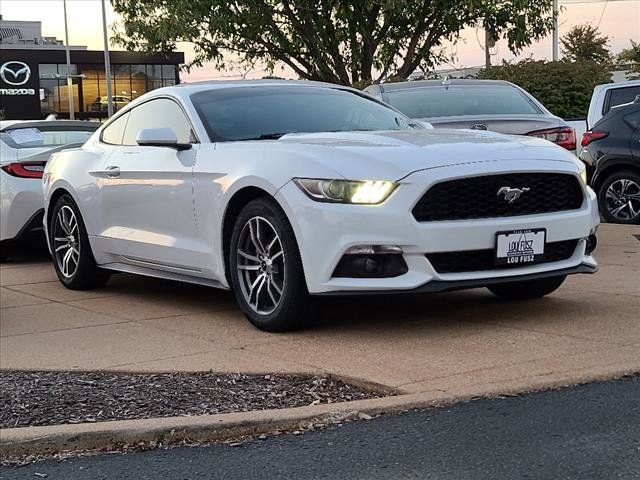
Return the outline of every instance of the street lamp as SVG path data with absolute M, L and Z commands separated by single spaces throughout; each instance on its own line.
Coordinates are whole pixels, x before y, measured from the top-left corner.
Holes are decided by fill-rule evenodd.
M 103 30 L 104 52 L 105 74 L 107 81 L 107 85 L 108 117 L 111 117 L 113 114 L 113 100 L 111 80 L 111 76 L 110 59 L 108 37 L 107 30 L 106 13 L 105 0 L 102 0 L 102 12 Z
M 66 62 L 67 66 L 67 74 L 66 76 L 67 80 L 68 96 L 69 116 L 70 120 L 75 120 L 75 112 L 73 94 L 73 83 L 71 72 L 69 41 L 68 30 L 66 0 L 63 0 L 64 19 L 65 37 Z

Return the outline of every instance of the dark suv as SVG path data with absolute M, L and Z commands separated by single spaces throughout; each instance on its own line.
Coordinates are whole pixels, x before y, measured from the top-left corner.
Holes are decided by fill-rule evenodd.
M 628 224 L 640 224 L 640 96 L 632 103 L 615 107 L 594 125 L 592 129 L 584 133 L 581 143 L 583 147 L 579 157 L 586 165 L 589 182 L 598 195 L 600 212 L 605 221 Z

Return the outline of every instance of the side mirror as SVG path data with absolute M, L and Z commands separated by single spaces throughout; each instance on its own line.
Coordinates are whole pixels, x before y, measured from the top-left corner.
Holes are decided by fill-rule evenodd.
M 175 132 L 170 128 L 150 128 L 148 129 L 141 129 L 138 133 L 136 139 L 137 144 L 141 146 L 150 146 L 174 148 L 178 150 L 187 150 L 191 148 L 191 143 L 179 143 Z

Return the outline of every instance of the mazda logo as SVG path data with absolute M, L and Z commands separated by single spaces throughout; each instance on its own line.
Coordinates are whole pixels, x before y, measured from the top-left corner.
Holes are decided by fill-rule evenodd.
M 9 61 L 0 66 L 0 78 L 4 83 L 15 86 L 20 86 L 25 84 L 29 81 L 31 74 L 31 70 L 27 64 L 19 61 Z
M 515 202 L 523 193 L 527 192 L 531 189 L 527 187 L 517 188 L 512 188 L 508 186 L 503 186 L 497 191 L 497 196 L 503 195 L 505 200 L 509 203 Z

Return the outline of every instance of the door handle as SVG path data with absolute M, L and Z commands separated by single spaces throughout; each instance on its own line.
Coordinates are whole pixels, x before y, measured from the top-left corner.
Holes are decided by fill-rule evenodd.
M 105 168 L 106 177 L 109 178 L 116 178 L 120 176 L 120 168 L 117 166 L 109 166 Z

